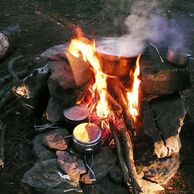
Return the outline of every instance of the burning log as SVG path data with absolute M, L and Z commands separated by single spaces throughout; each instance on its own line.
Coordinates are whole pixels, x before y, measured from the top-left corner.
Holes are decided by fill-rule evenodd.
M 112 79 L 108 81 L 110 81 L 110 86 L 111 92 L 112 90 L 115 96 L 118 101 L 118 103 L 122 108 L 122 112 L 124 119 L 126 125 L 128 129 L 132 131 L 133 134 L 135 130 L 134 129 L 133 123 L 131 119 L 131 116 L 129 111 L 128 104 L 126 100 L 125 96 L 121 87 L 121 85 L 117 84 L 120 82 L 117 80 Z

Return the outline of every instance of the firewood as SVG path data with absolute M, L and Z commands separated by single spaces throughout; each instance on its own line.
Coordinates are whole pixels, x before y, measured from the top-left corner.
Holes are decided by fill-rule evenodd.
M 109 124 L 110 125 L 110 129 L 114 137 L 114 139 L 116 146 L 118 158 L 122 171 L 123 171 L 124 181 L 127 185 L 130 185 L 129 178 L 129 174 L 128 169 L 124 160 L 122 153 L 120 142 L 118 137 L 117 134 L 116 130 L 113 124 L 114 123 L 110 121 Z
M 117 100 L 118 100 L 118 104 L 122 107 L 122 112 L 124 119 L 126 125 L 129 130 L 131 130 L 131 131 L 133 134 L 135 130 L 133 124 L 133 123 L 131 119 L 131 116 L 129 112 L 129 108 L 124 94 L 122 89 L 120 85 L 118 83 L 120 82 L 116 82 L 119 80 L 110 79 L 112 80 L 109 80 L 111 84 L 110 83 L 111 90 L 114 94 Z
M 121 134 L 122 138 L 124 141 L 125 155 L 126 163 L 128 170 L 130 178 L 130 182 L 132 187 L 132 192 L 133 194 L 137 194 L 141 193 L 141 189 L 139 185 L 137 180 L 138 178 L 135 165 L 134 162 L 133 151 L 133 147 L 130 135 L 125 126 L 122 126 L 121 130 Z
M 121 107 L 112 96 L 108 93 L 107 96 L 108 101 L 112 106 L 117 115 L 120 116 L 122 113 L 122 108 Z
M 121 131 L 122 140 L 124 140 L 124 145 L 125 150 L 124 151 L 125 156 L 124 158 L 122 154 L 123 152 L 121 148 L 121 144 L 117 135 L 117 134 L 116 130 L 112 121 L 110 123 L 109 121 L 111 131 L 113 134 L 117 150 L 117 153 L 120 165 L 123 172 L 125 182 L 128 187 L 130 193 L 134 194 L 138 194 L 141 193 L 141 189 L 137 181 L 137 174 L 136 169 L 134 164 L 133 153 L 133 148 L 130 136 L 127 131 L 126 127 L 123 125 L 119 127 L 121 127 L 120 131 Z
M 4 158 L 5 160 L 4 155 L 4 144 L 5 132 L 5 128 L 6 128 L 2 121 L 0 121 L 0 168 L 4 168 Z

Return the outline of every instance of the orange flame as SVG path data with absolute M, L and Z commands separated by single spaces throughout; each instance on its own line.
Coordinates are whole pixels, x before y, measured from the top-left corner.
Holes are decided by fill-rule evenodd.
M 134 122 L 136 122 L 137 117 L 139 114 L 139 88 L 141 81 L 138 77 L 139 77 L 140 73 L 140 63 L 139 65 L 140 57 L 142 55 L 139 55 L 136 61 L 135 71 L 134 72 L 133 77 L 134 79 L 131 91 L 128 91 L 127 94 L 128 105 L 130 113 Z
M 89 62 L 89 63 L 93 68 L 93 69 L 95 76 L 95 82 L 92 87 L 92 96 L 93 96 L 95 100 L 97 97 L 97 101 L 94 107 L 88 107 L 94 109 L 95 107 L 95 109 L 97 116 L 102 117 L 108 117 L 109 111 L 108 102 L 106 96 L 107 98 L 107 77 L 102 71 L 99 58 L 96 54 L 95 46 L 95 42 L 87 39 L 79 35 L 83 33 L 79 33 L 78 39 L 72 39 L 70 44 L 68 50 L 73 56 L 78 57 L 82 57 L 84 61 Z

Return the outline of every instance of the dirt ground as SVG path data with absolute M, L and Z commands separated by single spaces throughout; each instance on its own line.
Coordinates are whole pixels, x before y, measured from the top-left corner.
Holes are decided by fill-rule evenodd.
M 0 0 L 0 28 L 15 24 L 19 24 L 22 30 L 20 40 L 16 50 L 2 61 L 0 61 L 0 77 L 7 75 L 6 67 L 9 60 L 14 56 L 21 54 L 27 58 L 37 56 L 44 50 L 57 44 L 63 43 L 70 39 L 72 35 L 72 28 L 73 24 L 78 24 L 90 35 L 106 36 L 119 35 L 124 31 L 123 20 L 129 13 L 132 0 L 112 0 L 111 2 L 108 0 L 22 0 Z M 36 133 L 33 128 L 33 119 L 31 115 L 31 111 L 23 105 L 20 99 L 9 102 L 4 109 L 0 111 L 0 117 L 7 125 L 5 137 L 5 168 L 0 171 L 0 194 L 18 194 L 20 191 L 20 181 L 24 173 L 33 165 L 34 161 L 32 152 L 31 141 Z M 176 175 L 167 186 L 164 193 L 169 194 L 190 194 L 194 193 L 194 132 L 192 123 L 190 118 L 188 117 L 182 130 L 181 135 L 182 142 L 181 157 L 182 162 L 179 170 Z M 186 40 L 188 47 L 194 51 L 194 20 L 194 2 L 190 1 L 166 0 L 160 5 L 166 10 L 164 11 L 173 17 L 177 16 L 182 19 L 178 21 L 185 21 L 181 25 L 183 30 L 187 36 Z M 15 106 L 8 114 L 4 115 L 5 111 Z M 0 84 L 0 89 L 5 86 Z M 26 68 L 25 65 L 19 68 Z

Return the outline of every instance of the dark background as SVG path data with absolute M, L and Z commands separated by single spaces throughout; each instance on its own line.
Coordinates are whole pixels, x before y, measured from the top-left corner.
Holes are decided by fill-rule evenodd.
M 4 60 L 0 62 L 0 76 L 7 75 L 6 66 L 9 60 L 14 56 L 21 54 L 27 57 L 32 57 L 38 55 L 46 49 L 57 44 L 64 43 L 69 40 L 72 35 L 72 25 L 77 24 L 81 26 L 88 35 L 107 36 L 113 36 L 122 34 L 125 30 L 123 23 L 125 17 L 129 15 L 131 6 L 133 2 L 132 0 L 55 0 L 0 0 L 0 28 L 15 24 L 19 24 L 22 30 L 20 40 L 17 49 Z M 32 119 L 28 114 L 28 110 L 22 106 L 19 101 L 13 104 L 8 105 L 17 107 L 4 118 L 7 124 L 5 144 L 5 168 L 0 171 L 0 194 L 15 194 L 19 193 L 20 181 L 24 173 L 33 165 L 34 161 L 32 153 L 31 141 L 35 134 Z M 181 155 L 182 164 L 176 175 L 167 186 L 165 193 L 173 194 L 177 194 L 181 193 L 188 194 L 194 193 L 194 129 L 191 119 L 188 115 L 181 133 L 182 144 Z M 170 18 L 175 18 L 177 21 L 177 27 L 181 29 L 185 36 L 186 46 L 194 51 L 194 3 L 192 0 L 188 1 L 168 0 L 160 2 L 160 6 L 164 9 L 163 14 Z M 188 103 L 191 108 L 193 98 L 191 94 Z

